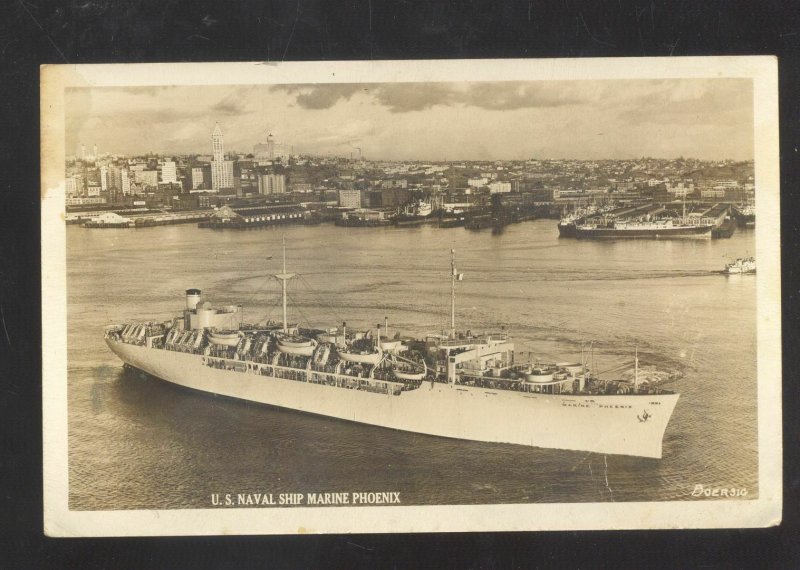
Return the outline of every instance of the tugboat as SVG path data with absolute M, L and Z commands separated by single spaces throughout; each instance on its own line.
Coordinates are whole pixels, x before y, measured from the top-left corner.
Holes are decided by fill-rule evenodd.
M 756 262 L 754 257 L 748 257 L 746 258 L 738 258 L 733 262 L 726 264 L 724 272 L 729 275 L 736 274 L 741 274 L 756 273 Z

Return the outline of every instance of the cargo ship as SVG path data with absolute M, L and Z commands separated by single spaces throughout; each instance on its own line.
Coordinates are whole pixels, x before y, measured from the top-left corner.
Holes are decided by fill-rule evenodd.
M 286 271 L 285 250 L 283 272 L 274 276 L 283 286 L 283 320 L 257 325 L 243 323 L 241 305 L 217 307 L 201 299 L 201 290 L 187 289 L 183 313 L 167 321 L 130 321 L 105 328 L 105 343 L 126 365 L 185 388 L 375 426 L 456 439 L 654 458 L 662 457 L 662 440 L 679 395 L 641 377 L 636 353 L 632 378 L 605 380 L 591 372 L 585 362 L 546 362 L 520 358 L 506 331 L 477 333 L 455 329 L 455 286 L 464 276 L 456 270 L 455 252 L 451 251 L 451 328 L 416 339 L 389 335 L 388 320 L 370 331 L 354 331 L 345 324 L 327 329 L 308 329 L 287 321 L 287 282 L 296 276 Z
M 756 212 L 755 208 L 752 204 L 748 204 L 735 208 L 735 217 L 740 228 L 741 227 L 745 227 L 750 228 L 755 227 Z
M 432 216 L 433 210 L 431 203 L 420 199 L 419 201 L 407 206 L 401 211 L 393 217 L 393 222 L 397 225 L 417 225 L 426 223 L 431 221 L 435 222 L 437 220 Z
M 715 226 L 711 223 L 689 224 L 675 221 L 671 219 L 658 219 L 654 220 L 613 220 L 604 225 L 596 223 L 589 223 L 577 226 L 575 232 L 575 238 L 580 239 L 596 239 L 611 238 L 615 239 L 628 238 L 711 238 L 712 230 Z
M 576 231 L 578 223 L 583 221 L 583 218 L 580 218 L 573 214 L 569 214 L 561 218 L 558 224 L 559 237 L 567 237 L 572 238 L 576 237 L 577 232 Z

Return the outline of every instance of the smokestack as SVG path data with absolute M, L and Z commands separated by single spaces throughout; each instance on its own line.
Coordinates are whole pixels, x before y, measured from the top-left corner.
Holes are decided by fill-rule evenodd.
M 197 289 L 186 289 L 186 310 L 195 310 L 197 305 L 200 300 L 201 290 Z

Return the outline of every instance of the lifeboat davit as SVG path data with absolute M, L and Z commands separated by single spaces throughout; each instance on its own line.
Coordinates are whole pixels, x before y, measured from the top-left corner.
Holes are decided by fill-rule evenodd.
M 240 339 L 238 331 L 211 331 L 208 336 L 211 343 L 224 346 L 236 346 Z
M 293 335 L 279 335 L 277 338 L 278 350 L 284 353 L 293 355 L 310 357 L 316 348 L 317 344 L 315 340 Z

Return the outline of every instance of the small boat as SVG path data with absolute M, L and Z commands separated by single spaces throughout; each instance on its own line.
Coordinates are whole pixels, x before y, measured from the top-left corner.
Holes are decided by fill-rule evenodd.
M 726 264 L 724 272 L 727 274 L 737 274 L 756 273 L 756 262 L 754 257 L 749 257 L 747 258 L 737 258 L 734 262 Z
M 341 360 L 348 362 L 363 364 L 376 365 L 384 358 L 384 353 L 377 349 L 373 349 L 370 351 L 362 351 L 338 349 L 337 352 Z
M 279 351 L 287 354 L 310 357 L 314 352 L 317 346 L 317 341 L 296 335 L 290 335 L 285 333 L 277 336 L 277 344 Z
M 525 376 L 526 381 L 534 383 L 548 383 L 553 381 L 555 370 L 551 367 L 533 367 L 530 372 L 526 373 Z
M 235 346 L 239 343 L 240 336 L 238 331 L 218 330 L 213 330 L 209 332 L 208 337 L 210 342 L 217 345 L 228 346 Z
M 327 343 L 319 345 L 317 350 L 314 356 L 314 363 L 321 366 L 327 364 L 330 356 L 331 349 L 331 345 Z
M 423 380 L 427 374 L 427 366 L 424 360 L 421 364 L 422 366 L 420 370 L 420 363 L 416 362 L 393 355 L 391 369 L 392 373 L 397 379 L 405 381 L 416 381 Z
M 557 367 L 573 377 L 577 375 L 583 371 L 584 367 L 581 363 L 567 362 L 561 362 L 556 364 L 556 368 Z

